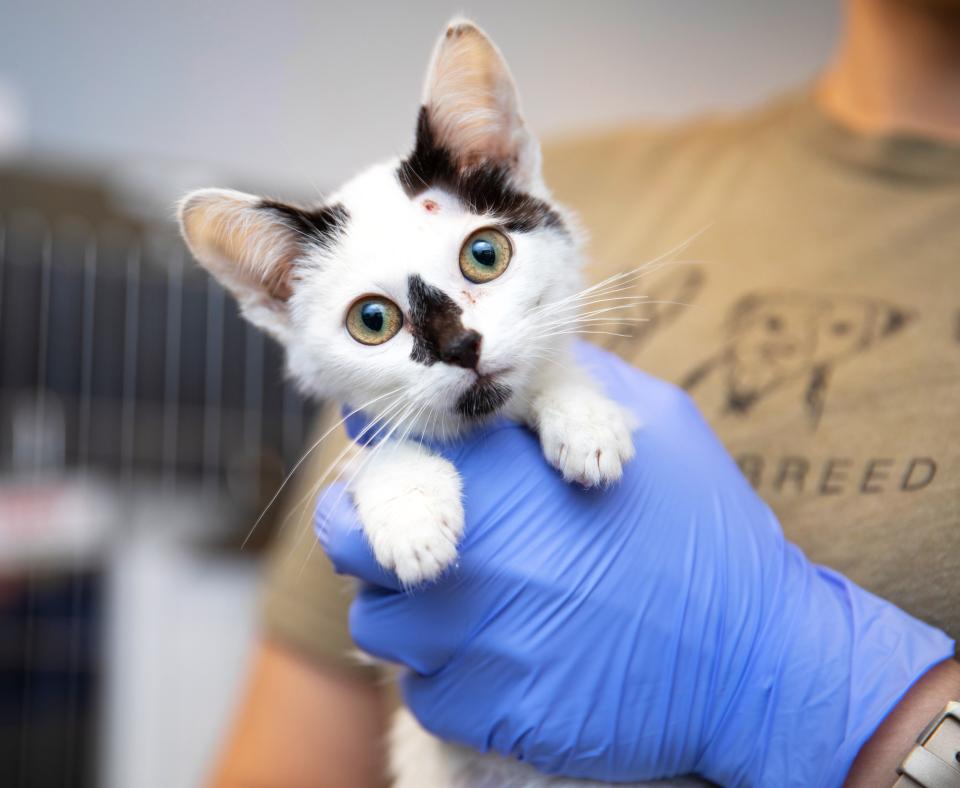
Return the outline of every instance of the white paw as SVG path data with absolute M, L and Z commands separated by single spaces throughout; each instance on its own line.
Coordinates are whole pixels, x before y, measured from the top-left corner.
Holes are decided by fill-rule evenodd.
M 457 544 L 462 534 L 464 521 L 460 479 L 452 465 L 441 458 L 421 453 L 396 452 L 392 458 L 378 458 L 354 485 L 353 495 L 359 516 L 377 560 L 382 566 L 395 572 L 403 585 L 413 586 L 436 578 L 457 559 Z
M 567 389 L 544 397 L 539 404 L 537 418 L 542 449 L 548 462 L 560 471 L 565 480 L 578 482 L 588 487 L 610 484 L 621 478 L 623 465 L 635 455 L 631 432 L 637 427 L 636 421 L 627 410 L 597 392 L 579 389 L 571 390 Z
M 457 559 L 457 546 L 462 529 L 463 515 L 459 501 L 456 507 L 447 505 L 417 491 L 411 491 L 393 505 L 362 516 L 375 556 L 381 565 L 394 571 L 405 586 L 411 586 L 434 579 Z

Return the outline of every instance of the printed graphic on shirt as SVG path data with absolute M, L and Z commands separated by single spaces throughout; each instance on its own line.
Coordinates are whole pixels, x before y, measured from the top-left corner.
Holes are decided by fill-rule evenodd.
M 870 298 L 816 295 L 799 292 L 780 291 L 751 293 L 738 300 L 730 310 L 726 326 L 726 342 L 719 352 L 696 366 L 680 382 L 684 388 L 692 392 L 710 377 L 719 376 L 725 393 L 725 412 L 746 415 L 766 396 L 786 385 L 798 385 L 798 400 L 808 416 L 811 428 L 815 430 L 823 411 L 830 379 L 837 366 L 897 334 L 913 317 L 907 310 L 886 302 Z
M 653 334 L 674 322 L 696 298 L 703 285 L 703 274 L 699 269 L 679 266 L 667 269 L 651 282 L 642 277 L 636 287 L 646 297 L 628 310 L 619 308 L 611 311 L 611 331 L 623 336 L 612 336 L 604 345 L 613 351 L 629 348 L 631 358 Z M 618 293 L 614 296 L 627 295 Z
M 839 495 L 873 495 L 892 492 L 913 493 L 926 489 L 937 476 L 938 462 L 930 456 L 882 457 L 807 456 L 799 455 L 770 456 L 759 452 L 743 452 L 735 458 L 742 472 L 755 489 L 765 494 L 834 496 Z

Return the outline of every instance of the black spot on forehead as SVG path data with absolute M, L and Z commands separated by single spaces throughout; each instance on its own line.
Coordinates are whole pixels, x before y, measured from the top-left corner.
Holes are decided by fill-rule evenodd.
M 428 189 L 436 187 L 456 195 L 463 205 L 476 214 L 489 214 L 501 219 L 509 231 L 530 231 L 540 227 L 549 227 L 565 230 L 559 214 L 544 201 L 511 186 L 508 168 L 485 163 L 469 168 L 459 167 L 452 152 L 437 142 L 430 125 L 428 108 L 420 107 L 414 151 L 398 166 L 397 176 L 406 194 L 412 199 Z
M 259 203 L 258 208 L 270 211 L 282 219 L 285 224 L 298 233 L 304 242 L 315 242 L 327 249 L 331 247 L 337 235 L 343 231 L 350 217 L 349 213 L 343 205 L 338 203 L 317 208 L 305 209 L 274 200 L 264 199 Z

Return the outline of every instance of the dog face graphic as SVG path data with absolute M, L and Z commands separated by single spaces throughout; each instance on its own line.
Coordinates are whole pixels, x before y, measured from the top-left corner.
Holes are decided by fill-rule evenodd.
M 615 291 L 608 301 L 600 302 L 598 306 L 608 308 L 609 325 L 602 326 L 613 332 L 603 341 L 607 348 L 625 352 L 629 355 L 636 353 L 637 348 L 678 319 L 696 298 L 703 285 L 703 275 L 701 271 L 672 263 L 662 274 L 656 266 L 652 270 L 652 280 L 647 273 L 642 273 L 634 279 L 628 276 L 630 286 L 643 293 L 644 299 L 627 306 L 625 301 L 634 293 L 625 289 Z
M 909 319 L 908 313 L 896 306 L 870 298 L 821 296 L 801 293 L 779 292 L 748 294 L 733 305 L 727 323 L 727 342 L 718 354 L 691 371 L 682 384 L 690 390 L 715 371 L 725 378 L 727 410 L 736 413 L 746 413 L 768 393 L 791 381 L 805 380 L 805 403 L 814 424 L 819 420 L 830 372 L 837 364 L 864 351 L 903 328 Z

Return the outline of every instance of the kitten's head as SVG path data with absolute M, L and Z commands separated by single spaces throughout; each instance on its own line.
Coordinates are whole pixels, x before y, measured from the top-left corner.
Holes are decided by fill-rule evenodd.
M 195 257 L 237 297 L 244 316 L 286 345 L 290 373 L 307 392 L 355 405 L 385 419 L 407 412 L 406 426 L 423 431 L 455 430 L 500 410 L 513 396 L 522 396 L 532 377 L 564 338 L 559 318 L 571 314 L 555 304 L 573 292 L 579 279 L 579 243 L 569 217 L 553 204 L 541 178 L 539 145 L 520 117 L 516 88 L 501 54 L 481 30 L 470 22 L 454 21 L 440 38 L 430 65 L 412 153 L 403 160 L 376 165 L 347 182 L 324 206 L 301 208 L 232 191 L 204 190 L 189 194 L 179 206 L 182 231 Z

